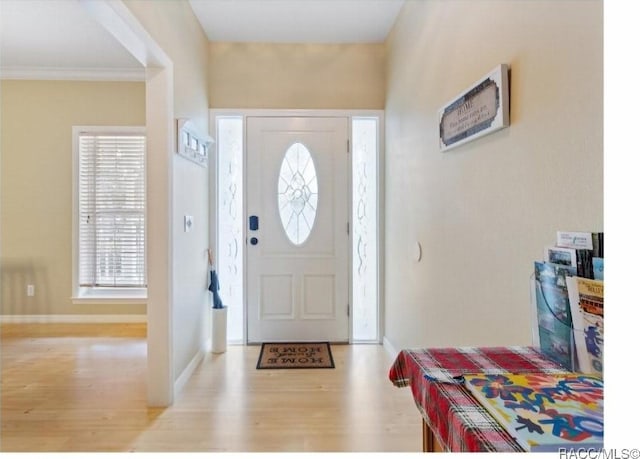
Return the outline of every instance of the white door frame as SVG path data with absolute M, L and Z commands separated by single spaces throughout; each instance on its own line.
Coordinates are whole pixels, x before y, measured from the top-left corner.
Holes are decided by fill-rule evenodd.
M 352 145 L 351 122 L 353 118 L 364 117 L 374 117 L 379 120 L 378 139 L 378 187 L 377 191 L 378 205 L 378 310 L 378 338 L 377 342 L 381 343 L 384 335 L 383 321 L 384 313 L 384 179 L 385 172 L 384 165 L 384 110 L 343 110 L 303 109 L 210 109 L 209 133 L 217 142 L 216 117 L 226 116 L 231 117 L 241 117 L 243 121 L 243 187 L 246 191 L 246 179 L 247 139 L 246 123 L 248 117 L 333 117 L 348 118 L 349 123 L 348 138 Z M 218 219 L 217 199 L 217 155 L 214 150 L 215 158 L 211 159 L 211 164 L 216 166 L 209 168 L 210 177 L 210 241 L 211 247 L 217 247 L 218 239 L 217 223 Z M 351 227 L 352 201 L 352 155 L 350 150 L 350 159 L 348 168 L 349 222 Z M 245 293 L 243 308 L 243 338 L 238 344 L 247 344 L 247 324 L 248 310 L 247 297 Z M 350 273 L 349 286 L 349 305 L 351 311 L 353 301 L 351 276 L 352 272 L 352 258 L 350 254 L 348 268 Z M 247 254 L 244 250 L 243 259 L 243 285 L 246 290 L 246 268 Z M 352 343 L 352 322 L 353 314 L 349 313 L 349 343 Z M 243 216 L 246 216 L 247 205 L 246 198 L 246 193 L 243 193 Z M 349 253 L 352 253 L 353 236 L 351 231 L 349 237 Z M 243 240 L 247 239 L 246 218 L 243 227 Z
M 145 69 L 145 83 L 147 152 L 154 152 L 153 161 L 147 162 L 147 188 L 148 200 L 153 199 L 154 205 L 147 204 L 147 226 L 155 230 L 147 232 L 147 246 L 156 248 L 147 252 L 147 292 L 147 347 L 148 351 L 147 406 L 164 407 L 172 405 L 177 388 L 174 376 L 174 343 L 172 329 L 174 310 L 172 300 L 173 279 L 172 274 L 172 226 L 173 214 L 172 197 L 173 189 L 172 180 L 173 156 L 175 141 L 175 130 L 173 94 L 173 62 L 143 26 L 122 0 L 84 0 L 80 3 L 90 15 L 137 59 Z

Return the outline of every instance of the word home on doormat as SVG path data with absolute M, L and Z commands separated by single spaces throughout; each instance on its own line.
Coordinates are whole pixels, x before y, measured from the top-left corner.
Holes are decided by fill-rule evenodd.
M 335 368 L 334 362 L 329 342 L 298 342 L 296 343 L 263 343 L 257 365 L 256 369 L 284 369 L 307 368 Z

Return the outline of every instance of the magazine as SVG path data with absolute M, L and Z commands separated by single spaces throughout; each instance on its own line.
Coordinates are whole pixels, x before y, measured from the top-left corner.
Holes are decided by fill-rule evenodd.
M 601 449 L 603 445 L 604 426 L 603 411 L 603 381 L 595 376 L 576 373 L 558 374 L 473 374 L 465 375 L 465 386 L 478 401 L 514 438 L 528 452 L 556 452 L 562 449 Z
M 579 232 L 557 231 L 557 246 L 578 249 L 582 249 L 593 250 L 593 237 L 592 233 L 584 232 Z
M 564 265 L 577 267 L 576 249 L 561 247 L 553 246 L 555 247 L 546 247 L 544 255 L 544 261 L 551 263 Z
M 573 319 L 574 337 L 579 371 L 589 374 L 596 374 L 602 376 L 603 372 L 604 358 L 604 284 L 602 280 L 587 279 L 579 277 L 567 278 L 567 288 L 569 295 L 571 311 Z
M 604 258 L 596 257 L 592 258 L 593 268 L 594 279 L 597 280 L 604 280 Z
M 540 262 L 535 262 L 535 309 L 537 317 L 538 336 L 534 338 L 534 343 L 539 346 L 542 353 L 568 370 L 573 371 L 575 367 L 575 350 L 571 311 L 566 281 L 571 276 L 576 276 L 576 267 Z

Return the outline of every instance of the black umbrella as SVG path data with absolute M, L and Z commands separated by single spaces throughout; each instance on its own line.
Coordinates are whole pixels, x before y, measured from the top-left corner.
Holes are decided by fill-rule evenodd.
M 223 303 L 218 293 L 219 289 L 219 283 L 216 271 L 211 269 L 210 274 L 211 282 L 209 286 L 208 290 L 212 292 L 213 296 L 212 301 L 213 302 L 212 307 L 215 309 L 220 309 L 224 308 Z

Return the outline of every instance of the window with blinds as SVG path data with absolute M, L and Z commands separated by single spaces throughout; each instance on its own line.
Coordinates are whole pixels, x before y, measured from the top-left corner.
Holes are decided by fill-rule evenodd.
M 145 136 L 139 133 L 113 133 L 79 132 L 77 140 L 78 144 L 78 196 L 77 285 L 82 288 L 146 288 L 145 243 L 146 239 L 145 190 Z

